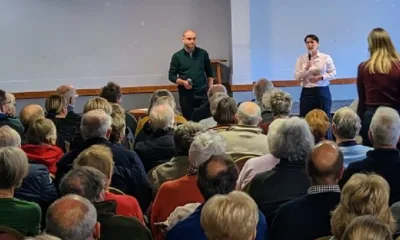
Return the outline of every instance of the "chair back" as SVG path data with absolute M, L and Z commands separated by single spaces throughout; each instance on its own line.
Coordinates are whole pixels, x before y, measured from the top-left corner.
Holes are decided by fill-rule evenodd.
M 25 236 L 16 230 L 5 226 L 0 226 L 0 240 L 23 240 Z
M 255 154 L 251 155 L 252 154 L 247 155 L 243 155 L 239 156 L 236 154 L 231 154 L 231 156 L 234 161 L 239 169 L 239 171 L 241 171 L 243 167 L 248 160 L 252 158 L 259 157 L 259 155 L 253 155 Z
M 122 191 L 116 188 L 110 186 L 109 188 L 109 192 L 117 195 L 124 195 L 126 194 Z

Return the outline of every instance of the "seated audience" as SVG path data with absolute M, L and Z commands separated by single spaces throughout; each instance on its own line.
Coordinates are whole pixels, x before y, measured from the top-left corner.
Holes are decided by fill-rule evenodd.
M 7 103 L 6 101 L 8 110 L 7 112 L 8 120 L 13 124 L 23 131 L 24 128 L 22 124 L 16 115 L 16 100 L 14 95 L 10 93 L 6 93 Z
M 314 144 L 314 140 L 306 121 L 297 117 L 293 117 L 284 121 L 277 131 L 276 136 L 281 141 L 271 141 L 273 144 L 269 146 L 271 154 L 281 161 L 270 171 L 264 172 L 259 174 L 254 177 L 245 189 L 254 200 L 267 219 L 267 223 L 271 224 L 276 210 L 285 203 L 308 194 L 306 193 L 311 184 L 308 174 L 306 172 L 306 163 L 311 153 Z M 300 138 L 302 141 L 298 141 Z
M 285 119 L 289 118 L 290 113 L 292 106 L 292 97 L 287 93 L 283 91 L 279 90 L 273 90 L 269 95 L 269 101 L 268 103 L 270 107 L 269 107 L 273 117 L 271 122 L 264 122 L 259 125 L 259 127 L 263 129 L 264 134 L 268 134 L 269 127 L 272 122 L 278 119 Z
M 39 234 L 40 230 L 41 214 L 41 209 L 36 203 L 28 202 L 14 198 L 14 191 L 21 185 L 24 178 L 28 173 L 28 160 L 25 154 L 21 149 L 14 147 L 2 147 L 0 150 L 0 225 L 15 229 L 25 236 L 33 236 Z
M 165 221 L 168 217 L 177 207 L 182 206 L 188 203 L 203 203 L 204 201 L 203 197 L 197 185 L 197 170 L 199 166 L 208 160 L 211 156 L 216 155 L 224 154 L 226 149 L 226 144 L 223 138 L 217 133 L 214 131 L 210 130 L 200 134 L 194 138 L 189 150 L 189 160 L 190 166 L 186 175 L 176 180 L 169 181 L 162 184 L 155 198 L 151 215 L 151 221 L 153 233 L 156 239 L 164 239 L 158 227 L 157 228 L 154 224 Z
M 261 78 L 255 82 L 253 88 L 253 92 L 255 96 L 255 100 L 251 100 L 256 103 L 260 108 L 262 112 L 261 114 L 262 118 L 262 122 L 270 122 L 274 119 L 273 118 L 269 104 L 265 104 L 264 96 L 265 97 L 271 93 L 274 88 L 273 83 L 265 78 Z
M 166 162 L 172 158 L 175 154 L 175 149 L 173 137 L 174 137 L 174 112 L 172 108 L 168 105 L 157 105 L 152 107 L 149 115 L 150 123 L 153 132 L 146 140 L 136 143 L 135 148 L 136 151 L 142 161 L 146 172 L 148 172 L 155 167 Z
M 215 127 L 209 128 L 219 132 L 226 131 L 230 126 L 235 124 L 236 122 L 235 115 L 237 111 L 237 105 L 234 99 L 230 97 L 226 97 L 224 98 L 223 98 L 218 102 L 217 107 L 213 116 L 214 120 L 218 123 Z
M 76 103 L 76 99 L 77 99 L 79 95 L 77 93 L 76 89 L 71 85 L 61 85 L 63 86 L 59 86 L 56 90 L 56 93 L 64 97 L 66 101 L 68 114 L 67 114 L 66 118 L 74 122 L 78 125 L 80 125 L 81 120 L 81 116 L 73 111 Z
M 174 132 L 174 143 L 176 155 L 169 161 L 156 167 L 151 173 L 150 179 L 152 179 L 153 193 L 157 193 L 159 188 L 164 182 L 174 180 L 182 177 L 186 175 L 189 167 L 189 162 L 188 158 L 189 150 L 195 136 L 199 133 L 203 131 L 203 129 L 200 124 L 192 122 L 188 122 L 178 126 Z
M 208 129 L 217 126 L 217 122 L 213 119 L 215 118 L 213 117 L 216 111 L 217 106 L 221 99 L 228 97 L 230 97 L 225 93 L 221 92 L 217 92 L 211 97 L 208 104 L 209 104 L 210 108 L 211 116 L 207 118 L 203 119 L 199 122 L 203 127 L 204 129 Z
M 19 187 L 15 189 L 14 196 L 18 199 L 36 203 L 40 205 L 42 212 L 44 212 L 47 208 L 57 197 L 57 192 L 47 167 L 41 164 L 37 164 L 32 162 L 29 162 L 28 172 L 27 176 L 23 179 L 22 183 Z M 21 137 L 15 130 L 8 126 L 4 126 L 0 128 L 0 148 L 7 147 L 14 147 L 21 148 Z
M 199 166 L 198 173 L 197 185 L 206 202 L 214 196 L 219 194 L 224 195 L 228 194 L 233 191 L 234 191 L 238 175 L 238 170 L 235 164 L 229 155 L 217 155 L 211 156 L 211 158 L 201 165 Z M 200 205 L 195 211 L 194 213 L 184 220 L 178 223 L 170 230 L 166 234 L 166 240 L 176 240 L 187 239 L 189 235 L 191 240 L 206 240 L 207 237 L 202 227 L 200 222 L 202 211 L 204 205 Z M 255 240 L 264 240 L 267 236 L 267 228 L 265 218 L 261 212 L 259 212 L 259 220 L 257 224 Z
M 43 108 L 39 105 L 33 104 L 25 106 L 21 109 L 19 116 L 20 120 L 24 128 L 24 132 L 21 136 L 22 140 L 22 143 L 26 143 L 26 134 L 28 130 L 30 125 L 38 119 L 43 118 L 44 118 L 44 113 Z M 66 145 L 64 139 L 61 135 L 57 134 L 57 140 L 56 145 L 64 152 L 66 152 Z
M 364 215 L 366 216 L 361 216 L 357 217 L 347 226 L 342 238 L 342 240 L 392 240 L 392 232 L 389 226 L 381 221 L 376 217 L 368 215 Z
M 357 173 L 351 177 L 349 181 L 343 187 L 339 204 L 333 212 L 331 220 L 331 230 L 335 240 L 341 239 L 346 228 L 350 224 L 352 220 L 359 216 L 366 215 L 371 215 L 377 218 L 389 226 L 393 234 L 396 228 L 395 220 L 392 215 L 389 206 L 389 186 L 385 179 L 378 175 L 374 174 L 367 175 Z
M 55 145 L 57 137 L 55 124 L 51 120 L 43 118 L 40 118 L 32 123 L 28 129 L 26 136 L 27 136 L 27 143 L 22 145 L 22 149 L 24 150 L 27 155 L 29 160 L 32 162 L 45 165 L 48 169 L 51 174 L 55 175 L 57 171 L 57 163 L 61 158 L 64 154 L 60 148 Z
M 114 82 L 108 82 L 107 85 L 102 88 L 99 96 L 107 100 L 108 102 L 121 105 L 122 103 L 122 90 L 119 84 L 118 84 Z M 135 117 L 128 112 L 130 111 L 124 111 L 124 113 L 126 125 L 130 130 L 133 134 L 136 130 L 137 124 L 137 121 Z
M 259 218 L 258 208 L 253 199 L 243 192 L 234 191 L 226 195 L 215 195 L 205 203 L 201 213 L 201 217 L 200 221 L 207 239 L 218 239 L 241 240 L 254 240 L 256 237 L 256 229 Z
M 97 220 L 97 211 L 91 202 L 87 199 L 77 195 L 71 194 L 60 198 L 53 203 L 49 208 L 46 215 L 46 227 L 45 232 L 64 240 L 91 240 L 100 239 L 100 229 L 103 228 Z M 93 190 L 86 189 L 91 193 Z M 101 239 L 103 239 L 102 235 Z
M 60 184 L 60 191 L 61 195 L 74 194 L 84 197 L 92 203 L 96 209 L 97 213 L 97 220 L 100 224 L 101 227 L 100 232 L 101 239 L 136 239 L 140 240 L 145 239 L 152 239 L 150 231 L 136 218 L 116 215 L 116 211 L 117 203 L 114 201 L 105 201 L 104 195 L 106 176 L 97 169 L 90 167 L 78 167 L 73 169 L 64 176 Z
M 338 147 L 334 142 L 324 141 L 318 144 L 314 148 L 310 158 L 307 164 L 307 170 L 312 182 L 312 186 L 308 190 L 307 195 L 282 205 L 277 211 L 270 230 L 271 235 L 269 239 L 274 240 L 309 239 L 316 239 L 326 236 L 331 235 L 331 224 L 330 226 L 331 213 L 339 203 L 340 197 L 340 190 L 338 182 L 342 175 L 344 169 L 343 164 L 343 155 Z
M 207 93 L 208 101 L 204 104 L 198 108 L 195 109 L 192 115 L 191 120 L 195 122 L 199 122 L 205 119 L 212 117 L 211 98 L 217 93 L 227 93 L 227 91 L 224 85 L 220 84 L 213 84 L 209 89 Z
M 332 126 L 333 134 L 336 138 L 336 142 L 339 146 L 344 156 L 344 165 L 346 169 L 350 163 L 351 163 L 365 159 L 368 151 L 373 149 L 369 147 L 357 144 L 356 139 L 360 131 L 361 127 L 361 121 L 358 115 L 351 108 L 347 107 L 343 107 L 336 111 L 333 117 L 332 122 Z
M 340 183 L 342 187 L 350 178 L 354 173 L 369 172 L 373 172 L 382 176 L 389 183 L 390 189 L 390 205 L 400 201 L 400 184 L 399 180 L 400 164 L 400 159 L 399 152 L 396 148 L 400 135 L 400 117 L 396 110 L 386 107 L 380 107 L 375 113 L 371 121 L 369 133 L 370 140 L 375 148 L 367 153 L 367 158 L 361 161 L 351 163 L 346 170 Z
M 66 174 L 72 167 L 74 159 L 83 151 L 93 145 L 99 144 L 107 146 L 110 148 L 113 154 L 114 166 L 114 172 L 112 179 L 111 186 L 120 190 L 127 194 L 134 196 L 138 200 L 143 211 L 145 211 L 149 205 L 152 197 L 151 187 L 149 183 L 140 159 L 134 151 L 129 151 L 123 147 L 112 144 L 108 139 L 111 132 L 111 117 L 104 112 L 103 110 L 97 109 L 85 113 L 82 118 L 81 129 L 82 136 L 84 140 L 84 144 L 78 149 L 73 150 L 65 155 L 57 164 L 56 184 L 58 183 L 64 174 Z
M 22 128 L 20 127 L 22 126 L 14 121 L 10 120 L 8 115 L 9 111 L 9 104 L 7 100 L 6 92 L 0 89 L 0 127 L 6 125 L 10 126 L 12 128 L 18 132 L 22 137 L 23 133 L 23 128 Z
M 176 102 L 174 97 L 171 92 L 165 89 L 160 89 L 162 90 L 158 90 L 152 94 L 147 112 L 147 116 L 142 118 L 138 123 L 135 133 L 135 139 L 139 139 L 139 141 L 146 138 L 144 135 L 142 138 L 141 134 L 147 134 L 142 132 L 145 131 L 151 130 L 152 129 L 148 126 L 149 124 L 149 115 L 153 105 L 156 105 L 157 101 L 161 98 L 167 98 L 170 105 L 174 110 L 175 114 L 175 117 L 174 122 L 178 125 L 186 122 L 186 119 L 177 111 L 176 106 Z
M 130 150 L 134 150 L 134 142 L 135 142 L 133 133 L 132 132 L 129 127 L 126 127 L 126 122 L 125 111 L 121 105 L 114 103 L 112 105 L 112 110 L 113 110 L 111 115 L 112 119 L 112 129 L 111 134 L 109 139 L 112 143 L 121 145 Z
M 111 105 L 106 99 L 99 97 L 95 97 L 90 99 L 85 104 L 83 110 L 83 114 L 84 114 L 92 110 L 96 110 L 99 109 L 104 111 L 107 115 L 111 116 L 113 110 Z M 81 129 L 79 129 L 75 134 L 72 142 L 70 146 L 70 150 L 79 149 L 84 145 L 84 140 L 81 133 Z
M 235 117 L 238 124 L 230 127 L 225 131 L 219 133 L 226 139 L 227 145 L 227 151 L 226 153 L 231 155 L 234 160 L 237 156 L 250 155 L 256 155 L 260 156 L 269 153 L 267 137 L 263 134 L 262 129 L 258 127 L 258 125 L 261 119 L 261 113 L 260 109 L 256 103 L 250 102 L 244 102 L 239 106 Z
M 255 175 L 271 170 L 279 163 L 279 159 L 270 153 L 259 157 L 255 157 L 250 159 L 246 161 L 240 172 L 237 183 L 237 189 L 240 190 L 244 189 L 247 184 L 252 180 Z M 269 128 L 269 132 L 267 136 L 268 145 L 273 145 L 275 141 L 282 141 L 276 134 L 278 129 L 286 119 L 275 119 L 271 124 Z M 300 144 L 304 139 L 293 139 L 293 144 Z
M 315 109 L 306 114 L 305 119 L 307 122 L 310 128 L 315 140 L 315 144 L 325 139 L 327 134 L 330 127 L 330 122 L 328 117 L 324 111 L 319 109 Z
M 72 140 L 76 131 L 78 130 L 80 123 L 75 122 L 67 118 L 66 117 L 68 113 L 66 100 L 62 95 L 53 94 L 46 99 L 45 106 L 47 114 L 46 117 L 55 123 L 56 128 L 59 135 L 63 136 L 64 140 L 70 143 Z
M 143 214 L 140 208 L 138 201 L 134 197 L 127 195 L 120 195 L 114 194 L 110 192 L 110 186 L 113 173 L 114 164 L 111 150 L 107 147 L 103 145 L 93 145 L 81 153 L 74 161 L 74 167 L 91 167 L 95 168 L 103 173 L 107 178 L 105 189 L 105 200 L 112 200 L 116 201 L 117 205 L 116 212 L 117 215 L 137 217 L 143 224 L 144 222 Z

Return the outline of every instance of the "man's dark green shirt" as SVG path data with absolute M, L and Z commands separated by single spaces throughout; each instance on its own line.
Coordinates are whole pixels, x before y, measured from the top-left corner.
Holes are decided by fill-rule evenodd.
M 191 78 L 193 86 L 193 90 L 207 89 L 208 85 L 207 78 L 209 77 L 213 77 L 213 73 L 211 64 L 208 53 L 203 49 L 196 47 L 192 54 L 189 54 L 184 48 L 177 52 L 173 54 L 170 65 L 169 74 L 169 80 L 175 84 L 178 77 L 185 80 Z

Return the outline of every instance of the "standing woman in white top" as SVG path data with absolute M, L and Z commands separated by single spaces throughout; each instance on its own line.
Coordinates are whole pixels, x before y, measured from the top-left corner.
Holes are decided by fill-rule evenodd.
M 300 100 L 300 117 L 304 117 L 309 112 L 314 109 L 322 109 L 329 117 L 330 115 L 332 100 L 329 88 L 330 80 L 334 79 L 336 75 L 336 69 L 332 59 L 329 55 L 319 52 L 319 38 L 315 35 L 307 35 L 304 39 L 308 53 L 303 55 L 298 58 L 296 63 L 295 78 L 296 80 L 301 81 L 302 90 Z

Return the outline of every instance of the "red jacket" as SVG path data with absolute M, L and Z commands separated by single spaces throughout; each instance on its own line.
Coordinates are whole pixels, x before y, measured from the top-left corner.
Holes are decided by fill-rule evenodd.
M 118 215 L 130 217 L 135 217 L 139 219 L 145 225 L 144 221 L 143 214 L 138 202 L 134 197 L 127 195 L 119 195 L 108 192 L 106 192 L 105 195 L 105 200 L 113 200 L 117 203 L 116 214 Z
M 28 159 L 31 161 L 36 163 L 45 165 L 48 169 L 51 174 L 55 175 L 57 170 L 57 168 L 56 163 L 60 160 L 64 153 L 62 151 L 58 146 L 50 145 L 45 145 L 47 144 L 39 145 L 25 144 L 21 146 L 23 147 L 22 148 L 27 155 Z

